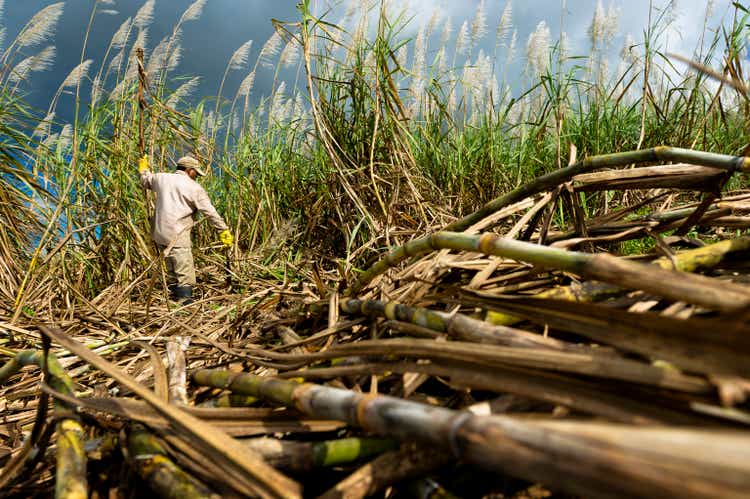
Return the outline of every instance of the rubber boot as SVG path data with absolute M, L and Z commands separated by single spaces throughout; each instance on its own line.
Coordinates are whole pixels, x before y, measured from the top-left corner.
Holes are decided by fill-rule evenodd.
M 179 302 L 183 305 L 188 305 L 193 303 L 192 294 L 192 286 L 186 285 L 179 285 L 175 287 L 174 299 Z

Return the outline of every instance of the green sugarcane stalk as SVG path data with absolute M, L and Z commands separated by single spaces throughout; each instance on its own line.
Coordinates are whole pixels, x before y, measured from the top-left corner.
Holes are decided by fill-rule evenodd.
M 525 421 L 503 416 L 482 416 L 381 395 L 365 394 L 342 389 L 219 370 L 201 369 L 192 374 L 196 384 L 232 390 L 296 409 L 314 417 L 344 421 L 376 434 L 404 440 L 414 440 L 452 453 L 457 457 L 494 472 L 504 472 L 577 494 L 605 496 L 652 496 L 657 493 L 687 497 L 744 497 L 750 473 L 750 464 L 744 461 L 716 462 L 716 455 L 728 455 L 750 446 L 750 439 L 745 432 L 719 432 L 701 428 L 657 429 L 598 423 Z M 672 466 L 678 460 L 681 466 Z
M 62 416 L 57 423 L 57 451 L 55 493 L 56 499 L 86 499 L 88 490 L 86 476 L 87 459 L 85 449 L 85 434 L 84 429 L 75 415 L 75 409 L 64 402 L 55 400 L 54 405 L 56 414 Z M 45 365 L 45 356 L 42 351 L 34 350 L 25 350 L 19 352 L 8 362 L 0 368 L 0 385 L 5 383 L 25 366 L 34 365 L 44 369 Z M 46 357 L 46 367 L 49 374 L 49 384 L 51 388 L 66 395 L 75 396 L 74 384 L 57 359 L 52 353 Z
M 462 231 L 507 206 L 533 195 L 547 190 L 570 180 L 573 176 L 603 168 L 607 168 L 658 161 L 679 161 L 701 166 L 713 167 L 726 170 L 730 172 L 750 172 L 750 158 L 742 156 L 735 156 L 663 146 L 659 146 L 649 149 L 631 151 L 588 157 L 567 167 L 549 173 L 539 177 L 535 180 L 487 203 L 478 210 L 446 226 L 444 230 L 449 231 Z
M 474 342 L 528 348 L 549 348 L 557 350 L 567 350 L 567 343 L 522 330 L 501 326 L 490 325 L 483 321 L 475 319 L 456 313 L 449 313 L 408 306 L 394 302 L 387 302 L 379 300 L 367 300 L 345 299 L 340 302 L 340 307 L 343 312 L 351 314 L 360 314 L 368 316 L 381 316 L 391 320 L 396 320 L 413 324 L 441 333 L 445 333 L 456 339 Z
M 410 242 L 389 253 L 369 269 L 349 288 L 348 297 L 357 293 L 376 276 L 409 257 L 436 250 L 445 249 L 474 252 L 526 262 L 544 268 L 552 268 L 570 272 L 587 278 L 615 284 L 625 288 L 638 289 L 677 301 L 681 301 L 725 312 L 737 311 L 750 307 L 750 293 L 745 287 L 725 282 L 719 283 L 707 277 L 657 268 L 651 265 L 634 262 L 606 254 L 593 254 L 569 251 L 501 237 L 492 233 L 473 235 L 451 232 L 439 232 Z
M 127 443 L 132 463 L 138 473 L 161 498 L 168 499 L 201 499 L 206 498 L 219 499 L 219 495 L 212 491 L 204 484 L 188 474 L 173 462 L 160 442 L 141 425 L 134 425 L 128 435 Z
M 279 440 L 274 438 L 262 437 L 245 440 L 245 444 L 260 455 L 275 467 L 297 471 L 309 471 L 316 468 L 329 467 L 347 464 L 383 453 L 398 447 L 398 442 L 388 439 L 355 437 L 317 442 L 302 442 Z
M 702 247 L 677 253 L 671 258 L 661 257 L 650 263 L 666 270 L 674 269 L 684 272 L 694 272 L 699 269 L 709 269 L 715 267 L 727 258 L 736 253 L 750 250 L 750 237 L 743 237 L 735 239 L 723 241 Z M 535 297 L 571 301 L 590 302 L 623 292 L 622 288 L 613 284 L 594 282 L 586 282 L 581 285 L 573 286 L 562 286 L 538 293 Z M 486 320 L 492 324 L 509 326 L 518 322 L 523 318 L 510 314 L 488 310 Z

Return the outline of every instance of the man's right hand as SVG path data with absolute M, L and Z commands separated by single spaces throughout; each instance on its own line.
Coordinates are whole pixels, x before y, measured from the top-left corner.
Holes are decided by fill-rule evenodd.
M 147 155 L 144 155 L 143 157 L 138 160 L 138 173 L 142 173 L 149 170 L 149 160 Z

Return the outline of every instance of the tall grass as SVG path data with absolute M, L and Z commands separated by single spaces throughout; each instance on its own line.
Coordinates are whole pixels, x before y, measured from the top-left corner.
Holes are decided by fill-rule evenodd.
M 322 258 L 325 267 L 338 263 L 343 273 L 372 256 L 372 252 L 438 226 L 540 174 L 566 165 L 571 144 L 577 147 L 579 156 L 668 144 L 734 154 L 747 152 L 748 96 L 699 74 L 677 71 L 661 47 L 671 19 L 667 11 L 655 8 L 641 40 L 628 39 L 616 64 L 609 64 L 617 13 L 596 9 L 589 31 L 591 45 L 589 54 L 571 54 L 564 35 L 555 40 L 546 24 L 540 23 L 526 44 L 522 82 L 510 71 L 520 49 L 510 0 L 495 27 L 489 26 L 484 6 L 456 32 L 446 20 L 438 33 L 436 18 L 407 36 L 416 21 L 389 2 L 354 3 L 339 23 L 302 0 L 299 19 L 274 23 L 274 36 L 261 46 L 256 62 L 248 61 L 251 41 L 241 46 L 228 61 L 218 97 L 197 102 L 191 99 L 198 77 L 178 75 L 182 31 L 200 16 L 206 0 L 197 0 L 177 20 L 171 34 L 150 48 L 147 43 L 154 2 L 150 0 L 114 34 L 103 60 L 91 63 L 85 52 L 44 116 L 32 112 L 18 96 L 34 85 L 54 56 L 54 46 L 37 49 L 50 40 L 63 5 L 58 3 L 34 17 L 3 53 L 4 68 L 0 81 L 2 176 L 0 293 L 21 313 L 25 300 L 54 290 L 51 308 L 81 298 L 68 289 L 75 282 L 76 292 L 91 297 L 108 287 L 134 293 L 146 291 L 145 281 L 134 289 L 128 283 L 152 269 L 155 255 L 148 238 L 148 203 L 134 175 L 139 143 L 139 119 L 144 119 L 146 150 L 158 170 L 169 170 L 175 158 L 189 151 L 211 164 L 213 172 L 203 183 L 237 235 L 234 251 L 238 272 L 250 277 L 257 269 L 299 264 L 300 252 Z M 692 58 L 742 82 L 748 12 L 737 4 L 731 18 L 715 31 L 708 23 Z M 145 47 L 150 84 L 145 115 L 138 114 L 135 48 Z M 217 262 L 215 233 L 203 223 L 194 232 L 199 262 Z M 66 124 L 55 120 L 57 100 L 69 98 L 65 88 L 75 88 L 76 120 Z M 272 92 L 262 97 L 253 93 L 254 80 L 263 70 L 274 76 Z M 226 74 L 249 67 L 243 83 L 231 95 Z M 616 201 L 596 194 L 585 205 L 594 214 Z M 489 52 L 481 49 L 489 32 L 496 37 Z M 102 2 L 96 1 L 91 15 L 94 23 Z M 80 91 L 82 83 L 92 88 L 91 97 Z

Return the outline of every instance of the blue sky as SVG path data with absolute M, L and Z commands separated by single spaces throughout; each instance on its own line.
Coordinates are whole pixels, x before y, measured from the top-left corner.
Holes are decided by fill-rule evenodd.
M 297 19 L 296 0 L 208 0 L 201 19 L 185 27 L 183 42 L 184 49 L 182 61 L 174 75 L 202 76 L 202 82 L 198 94 L 215 95 L 226 64 L 235 49 L 250 39 L 254 40 L 250 61 L 254 61 L 261 47 L 272 33 L 271 18 L 290 21 Z M 559 36 L 561 21 L 569 38 L 573 55 L 588 53 L 588 30 L 597 0 L 512 0 L 513 27 L 518 33 L 518 57 L 523 58 L 527 38 L 542 19 L 549 25 L 553 40 Z M 45 109 L 58 85 L 79 61 L 83 39 L 93 0 L 68 0 L 54 39 L 58 53 L 53 69 L 35 76 L 33 85 L 25 87 L 29 100 L 40 108 Z M 426 23 L 436 11 L 441 26 L 450 18 L 455 32 L 464 20 L 472 22 L 481 0 L 391 0 L 395 5 L 404 6 L 414 17 L 404 35 L 413 37 L 421 23 Z M 690 55 L 697 44 L 707 4 L 706 0 L 678 0 L 676 10 L 677 18 L 668 35 L 668 44 L 671 51 Z M 124 19 L 134 14 L 146 0 L 114 0 L 114 5 L 101 7 L 118 11 L 116 15 L 98 15 L 94 23 L 86 58 L 93 58 L 95 69 L 111 36 Z M 618 53 L 626 34 L 630 34 L 637 40 L 641 38 L 649 13 L 649 0 L 616 0 L 612 3 L 619 11 L 617 36 L 612 42 L 612 54 Z M 154 22 L 150 30 L 150 48 L 171 31 L 173 25 L 192 0 L 156 0 Z M 55 2 L 51 0 L 6 0 L 2 23 L 8 30 L 7 40 L 11 40 L 28 19 L 41 8 Z M 494 31 L 507 0 L 485 0 L 488 34 L 482 44 L 490 54 L 494 45 Z M 268 92 L 274 74 L 270 70 L 257 75 L 255 96 Z M 350 0 L 338 3 L 327 0 L 315 0 L 321 10 L 329 3 L 333 4 L 330 21 L 338 21 Z M 713 23 L 717 22 L 730 11 L 731 1 L 715 1 Z M 233 93 L 247 72 L 238 71 L 231 74 L 227 83 L 228 93 Z M 71 96 L 63 96 L 59 110 L 69 109 Z M 654 7 L 662 7 L 668 0 L 653 0 Z M 604 0 L 605 9 L 611 3 Z

